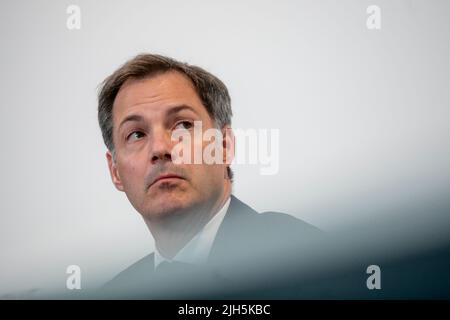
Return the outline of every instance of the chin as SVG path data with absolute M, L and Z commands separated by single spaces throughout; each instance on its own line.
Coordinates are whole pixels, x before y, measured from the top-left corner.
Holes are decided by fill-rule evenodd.
M 167 192 L 163 194 L 159 194 L 153 198 L 149 200 L 146 207 L 142 212 L 145 218 L 160 218 L 175 215 L 182 212 L 184 208 L 185 209 L 191 206 L 191 201 L 187 198 L 175 193 Z

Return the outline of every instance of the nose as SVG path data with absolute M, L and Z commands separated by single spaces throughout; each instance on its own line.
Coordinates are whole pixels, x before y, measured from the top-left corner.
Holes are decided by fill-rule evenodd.
M 156 164 L 159 161 L 163 162 L 168 161 L 172 161 L 171 153 L 172 149 L 172 143 L 170 134 L 165 130 L 159 129 L 154 130 L 152 140 L 151 138 L 150 156 L 152 164 Z

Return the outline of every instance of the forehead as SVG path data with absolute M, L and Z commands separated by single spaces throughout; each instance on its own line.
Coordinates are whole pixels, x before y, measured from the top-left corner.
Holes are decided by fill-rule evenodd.
M 118 121 L 123 117 L 130 113 L 138 111 L 162 111 L 173 106 L 185 104 L 190 106 L 200 113 L 207 113 L 191 81 L 187 76 L 175 71 L 170 71 L 142 79 L 128 79 L 121 87 L 114 101 L 113 108 L 113 118 Z

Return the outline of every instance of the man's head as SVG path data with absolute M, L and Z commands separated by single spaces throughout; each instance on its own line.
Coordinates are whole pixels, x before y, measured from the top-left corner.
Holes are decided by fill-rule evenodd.
M 146 218 L 151 219 L 182 211 L 194 207 L 205 207 L 216 202 L 230 186 L 232 173 L 227 162 L 215 164 L 174 164 L 172 157 L 172 151 L 177 142 L 171 139 L 173 132 L 178 129 L 193 131 L 194 121 L 201 121 L 203 130 L 214 128 L 220 129 L 223 134 L 224 158 L 228 150 L 233 148 L 228 138 L 232 115 L 229 94 L 224 84 L 217 78 L 199 67 L 191 66 L 163 56 L 144 54 L 136 57 L 126 63 L 105 80 L 99 94 L 98 118 L 104 141 L 108 149 L 106 155 L 113 182 L 117 189 L 125 192 L 132 205 Z M 209 142 L 200 141 L 202 151 Z M 192 142 L 193 148 L 197 142 Z

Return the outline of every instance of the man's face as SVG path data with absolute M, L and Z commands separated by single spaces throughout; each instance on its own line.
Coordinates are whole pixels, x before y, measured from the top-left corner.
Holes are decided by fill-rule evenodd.
M 214 127 L 214 123 L 202 103 L 189 79 L 178 72 L 171 71 L 144 79 L 126 81 L 117 94 L 113 107 L 113 137 L 116 153 L 116 160 L 114 164 L 111 154 L 107 152 L 108 164 L 113 181 L 117 189 L 125 192 L 132 205 L 147 219 L 160 218 L 184 209 L 193 208 L 217 201 L 224 192 L 226 181 L 226 164 L 187 164 L 173 164 L 171 156 L 172 149 L 178 142 L 170 139 L 175 129 L 186 129 L 193 135 L 194 121 L 202 121 L 203 131 Z M 195 148 L 195 143 L 200 143 L 202 151 L 209 142 L 195 142 L 192 138 L 192 148 Z

